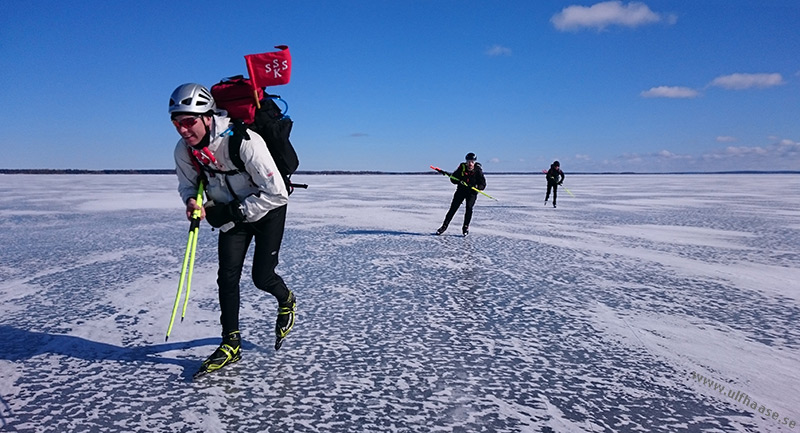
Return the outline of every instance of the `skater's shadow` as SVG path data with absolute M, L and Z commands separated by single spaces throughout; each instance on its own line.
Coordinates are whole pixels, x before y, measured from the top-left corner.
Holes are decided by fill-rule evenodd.
M 0 324 L 0 360 L 17 361 L 25 360 L 37 355 L 50 354 L 99 362 L 108 361 L 117 361 L 141 364 L 167 364 L 176 365 L 182 368 L 182 377 L 187 380 L 191 378 L 192 373 L 200 366 L 200 361 L 196 359 L 173 358 L 160 355 L 160 353 L 175 350 L 182 350 L 202 346 L 215 346 L 220 343 L 220 338 L 206 338 L 189 341 L 142 346 L 123 347 L 69 335 L 44 333 L 26 330 Z M 248 346 L 245 342 L 244 349 Z
M 403 236 L 427 236 L 427 234 L 418 233 L 401 231 L 374 230 L 346 230 L 344 231 L 337 232 L 338 234 L 353 235 L 380 235 Z
M 480 206 L 483 208 L 492 208 L 511 209 L 526 209 L 534 207 L 536 206 L 531 205 L 496 205 L 487 204 Z

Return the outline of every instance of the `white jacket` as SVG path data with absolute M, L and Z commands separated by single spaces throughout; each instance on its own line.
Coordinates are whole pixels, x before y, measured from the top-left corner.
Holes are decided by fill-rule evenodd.
M 237 199 L 241 202 L 246 222 L 256 222 L 271 210 L 288 204 L 288 193 L 280 173 L 263 139 L 255 132 L 248 130 L 250 140 L 242 139 L 240 155 L 247 172 L 229 175 L 217 173 L 213 176 L 207 175 L 208 183 L 205 188 L 206 200 L 212 200 L 217 204 L 225 204 Z M 199 175 L 192 162 L 189 147 L 181 137 L 175 148 L 174 154 L 179 184 L 177 188 L 185 205 L 189 198 L 196 197 L 197 193 Z M 208 147 L 218 162 L 223 165 L 222 171 L 237 170 L 229 156 L 228 147 L 229 135 L 220 136 L 230 125 L 230 118 L 215 115 L 210 130 L 210 141 Z

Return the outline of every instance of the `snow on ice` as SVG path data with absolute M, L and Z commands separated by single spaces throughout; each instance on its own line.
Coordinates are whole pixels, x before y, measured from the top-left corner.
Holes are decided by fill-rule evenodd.
M 272 349 L 276 301 L 253 287 L 246 266 L 242 286 L 243 359 L 240 363 L 193 382 L 190 375 L 220 342 L 216 293 L 216 233 L 203 223 L 186 320 L 176 322 L 168 343 L 164 339 L 175 295 L 188 229 L 173 175 L 0 175 L 0 430 L 12 432 L 255 432 L 278 431 L 311 432 L 717 432 L 800 431 L 800 195 L 800 177 L 793 175 L 571 175 L 565 183 L 575 197 L 560 189 L 558 210 L 544 205 L 544 176 L 487 174 L 487 191 L 499 201 L 479 197 L 469 238 L 459 236 L 463 207 L 444 236 L 435 236 L 455 187 L 439 175 L 295 175 L 311 187 L 292 194 L 279 272 L 298 296 L 298 324 L 279 352 Z

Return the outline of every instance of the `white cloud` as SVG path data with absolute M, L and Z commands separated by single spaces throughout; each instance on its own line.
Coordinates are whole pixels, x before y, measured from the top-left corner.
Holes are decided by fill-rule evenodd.
M 734 142 L 736 141 L 736 137 L 728 136 L 717 136 L 716 139 L 717 142 L 725 143 L 726 142 Z
M 510 56 L 512 53 L 512 49 L 496 44 L 489 48 L 485 53 L 487 55 L 492 57 L 505 56 Z
M 676 154 L 672 152 L 666 150 L 662 150 L 657 152 L 653 155 L 659 159 L 664 160 L 690 160 L 692 156 L 686 155 Z
M 759 146 L 747 147 L 749 146 L 729 146 L 724 149 L 723 153 L 726 155 L 738 156 L 747 155 L 767 155 L 767 149 Z
M 796 170 L 800 163 L 800 143 L 788 139 L 771 136 L 767 138 L 773 143 L 749 146 L 730 146 L 700 155 L 699 160 L 713 161 L 713 170 Z
M 800 166 L 800 140 L 791 139 L 777 136 L 771 136 L 762 142 L 739 146 L 724 145 L 705 151 L 681 153 L 665 150 L 643 153 L 626 153 L 613 157 L 600 159 L 590 164 L 577 160 L 572 161 L 579 164 L 582 170 L 590 172 L 630 172 L 648 173 L 671 172 L 705 172 L 754 170 L 773 171 L 797 171 Z
M 563 31 L 576 30 L 583 28 L 594 28 L 601 30 L 613 25 L 628 27 L 634 27 L 664 21 L 673 24 L 677 18 L 673 15 L 661 15 L 654 12 L 644 3 L 636 2 L 631 2 L 626 6 L 620 1 L 606 1 L 588 7 L 575 5 L 567 7 L 552 17 L 551 21 L 556 28 Z
M 695 98 L 700 94 L 695 90 L 687 87 L 667 86 L 660 86 L 658 87 L 654 87 L 646 91 L 641 92 L 640 96 L 648 98 Z
M 781 74 L 777 73 L 760 73 L 756 74 L 740 73 L 736 73 L 715 78 L 709 85 L 730 89 L 737 90 L 753 88 L 766 88 L 781 85 L 785 83 Z

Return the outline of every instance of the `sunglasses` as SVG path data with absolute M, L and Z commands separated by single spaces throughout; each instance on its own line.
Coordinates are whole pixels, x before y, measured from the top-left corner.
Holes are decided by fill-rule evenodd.
M 195 116 L 191 117 L 186 117 L 179 120 L 172 119 L 172 122 L 177 129 L 182 127 L 188 129 L 192 128 L 199 120 L 200 116 Z

